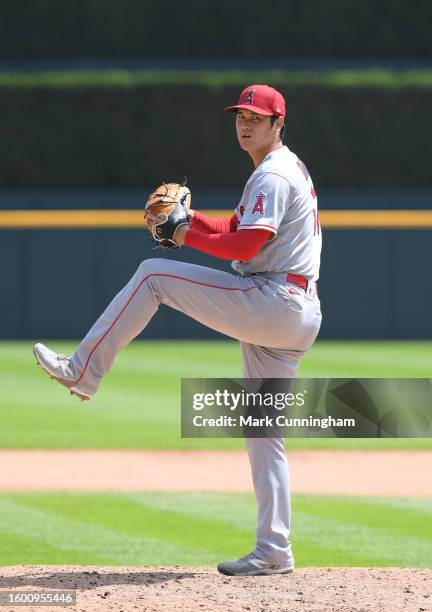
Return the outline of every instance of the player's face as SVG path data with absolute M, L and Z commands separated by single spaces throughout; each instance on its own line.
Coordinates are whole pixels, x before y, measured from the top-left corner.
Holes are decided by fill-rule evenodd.
M 262 150 L 273 145 L 277 131 L 276 123 L 272 126 L 270 117 L 258 114 L 246 109 L 238 109 L 236 115 L 236 127 L 238 140 L 241 148 L 246 151 L 250 152 Z

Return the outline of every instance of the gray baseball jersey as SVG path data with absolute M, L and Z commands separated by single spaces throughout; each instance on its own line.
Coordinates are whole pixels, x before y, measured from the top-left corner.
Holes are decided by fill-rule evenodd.
M 240 221 L 238 229 L 267 227 L 275 235 L 252 260 L 244 263 L 234 262 L 234 267 L 241 275 L 167 259 L 149 259 L 142 262 L 131 279 L 106 308 L 72 355 L 70 367 L 74 374 L 74 384 L 91 396 L 96 392 L 103 377 L 110 369 L 118 352 L 144 329 L 162 304 L 180 311 L 211 328 L 240 341 L 243 359 L 243 373 L 246 378 L 271 378 L 294 377 L 301 358 L 315 340 L 321 323 L 320 303 L 316 292 L 293 286 L 286 279 L 286 272 L 302 275 L 313 281 L 318 278 L 321 236 L 312 181 L 300 160 L 284 146 L 269 154 L 257 168 L 247 183 L 237 214 Z M 293 564 L 290 540 L 290 490 L 288 466 L 283 440 L 278 438 L 249 438 L 246 442 L 258 505 L 258 522 L 255 551 L 258 557 L 271 563 Z
M 318 280 L 319 275 L 320 257 L 322 241 L 317 208 L 317 196 L 310 176 L 303 162 L 285 146 L 281 146 L 267 155 L 255 170 L 247 182 L 240 202 L 235 211 L 239 221 L 238 230 L 261 228 L 271 231 L 274 235 L 254 258 L 246 262 L 234 261 L 233 268 L 242 274 L 249 273 L 260 273 L 289 272 L 301 275 L 312 281 Z

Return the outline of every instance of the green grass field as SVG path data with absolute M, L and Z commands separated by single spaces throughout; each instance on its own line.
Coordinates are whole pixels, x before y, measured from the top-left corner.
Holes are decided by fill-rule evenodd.
M 62 386 L 51 380 L 36 366 L 29 342 L 0 342 L 0 448 L 236 448 L 244 446 L 242 440 L 218 439 L 180 439 L 180 381 L 182 377 L 241 377 L 240 351 L 237 343 L 228 341 L 188 342 L 136 341 L 119 355 L 113 368 L 104 381 L 98 394 L 89 402 L 82 403 L 70 396 Z M 301 363 L 299 377 L 432 377 L 432 342 L 322 342 L 317 342 Z M 432 448 L 432 439 L 343 440 L 321 439 L 290 439 L 289 448 Z M 62 352 L 72 351 L 74 345 L 69 342 L 53 342 L 47 344 Z
M 247 494 L 199 493 L 143 493 L 99 494 L 59 493 L 0 493 L 0 565 L 31 564 L 126 565 L 212 565 L 221 560 L 237 557 L 253 548 L 256 513 L 255 496 Z M 182 440 L 179 433 L 180 377 L 241 377 L 240 351 L 235 342 L 145 342 L 133 342 L 119 357 L 96 397 L 91 402 L 81 403 L 36 367 L 29 342 L 0 342 L 0 448 L 210 448 L 243 447 L 243 440 Z M 391 566 L 432 567 L 432 499 L 358 498 L 295 495 L 293 502 L 292 540 L 298 566 Z M 432 343 L 318 342 L 303 360 L 299 376 L 378 377 L 431 377 Z M 432 448 L 432 440 L 322 440 L 289 440 L 290 448 Z M 67 353 L 73 348 L 72 343 L 54 342 L 52 347 Z
M 253 548 L 256 509 L 253 496 L 245 494 L 172 493 L 90 494 L 70 493 L 0 494 L 0 565 L 33 564 L 158 565 L 211 565 L 225 559 L 235 558 Z M 432 500 L 298 496 L 293 501 L 293 521 L 292 538 L 297 566 L 391 566 L 432 567 Z

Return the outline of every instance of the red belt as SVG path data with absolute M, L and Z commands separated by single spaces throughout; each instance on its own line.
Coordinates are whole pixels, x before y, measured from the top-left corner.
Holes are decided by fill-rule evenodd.
M 286 281 L 291 283 L 305 290 L 306 291 L 308 287 L 308 279 L 302 276 L 290 273 L 288 273 L 286 277 Z

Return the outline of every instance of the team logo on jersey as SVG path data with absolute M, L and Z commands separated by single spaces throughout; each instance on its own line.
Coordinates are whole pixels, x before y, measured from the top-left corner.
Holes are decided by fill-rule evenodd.
M 258 213 L 263 215 L 264 211 L 264 200 L 266 196 L 264 192 L 260 192 L 257 197 L 255 204 L 252 210 L 252 214 Z
M 243 97 L 242 101 L 241 99 L 241 104 L 244 104 L 253 105 L 254 101 L 254 96 L 256 92 L 256 90 L 252 87 L 250 87 Z

